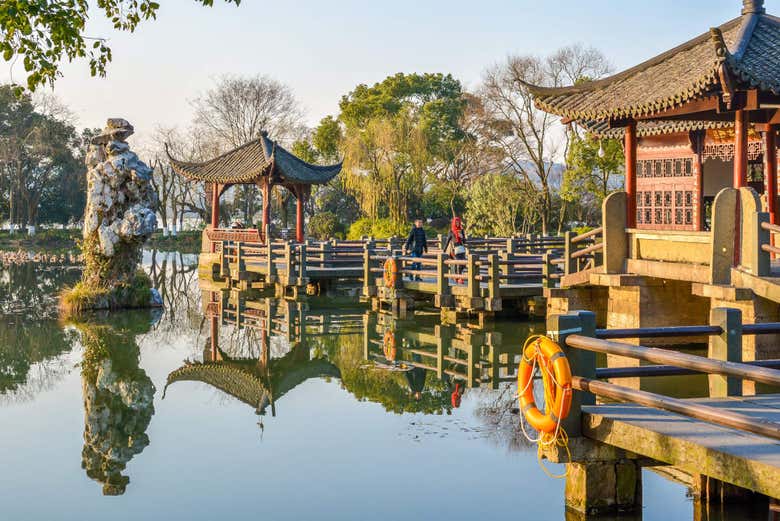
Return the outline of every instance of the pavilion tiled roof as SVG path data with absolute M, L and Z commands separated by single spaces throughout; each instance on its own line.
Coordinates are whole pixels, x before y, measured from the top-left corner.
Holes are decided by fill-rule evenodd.
M 689 101 L 720 92 L 720 71 L 724 65 L 741 87 L 757 87 L 780 95 L 780 19 L 765 14 L 762 3 L 746 1 L 743 15 L 648 61 L 614 76 L 569 87 L 555 88 L 527 85 L 540 109 L 574 120 L 593 121 L 647 116 L 657 112 L 678 107 Z
M 311 184 L 326 184 L 340 172 L 342 164 L 323 166 L 310 164 L 300 159 L 263 134 L 259 138 L 206 162 L 198 163 L 180 161 L 167 154 L 173 168 L 178 174 L 192 180 L 221 184 L 254 184 L 263 176 L 274 176 L 281 183 L 312 185 Z

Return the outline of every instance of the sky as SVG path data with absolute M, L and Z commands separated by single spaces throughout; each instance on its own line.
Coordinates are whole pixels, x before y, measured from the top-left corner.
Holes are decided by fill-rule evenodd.
M 133 34 L 115 32 L 100 13 L 93 10 L 86 34 L 108 38 L 114 55 L 106 78 L 90 78 L 87 62 L 67 63 L 53 93 L 74 112 L 81 127 L 102 127 L 108 117 L 123 117 L 133 123 L 140 138 L 147 138 L 159 127 L 185 127 L 192 121 L 192 100 L 207 90 L 220 75 L 267 75 L 290 86 L 304 109 L 307 124 L 314 127 L 323 116 L 337 113 L 339 99 L 361 83 L 372 84 L 398 72 L 450 72 L 468 88 L 476 88 L 485 69 L 513 54 L 545 55 L 574 42 L 596 47 L 606 55 L 617 71 L 628 68 L 740 15 L 742 0 L 655 0 L 651 1 L 599 0 L 564 0 L 541 2 L 537 0 L 394 0 L 390 2 L 343 0 L 243 0 L 239 7 L 215 0 L 213 8 L 205 8 L 193 0 L 158 0 L 161 5 L 157 20 L 146 22 Z M 25 81 L 23 68 L 0 64 L 0 81 Z M 766 0 L 767 11 L 780 15 L 780 0 Z

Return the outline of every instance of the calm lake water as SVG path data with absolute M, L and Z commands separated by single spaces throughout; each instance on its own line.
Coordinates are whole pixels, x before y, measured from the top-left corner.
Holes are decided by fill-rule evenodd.
M 225 301 L 220 317 L 201 301 L 213 297 L 199 289 L 195 256 L 147 252 L 143 261 L 166 301 L 164 313 L 125 312 L 78 323 L 60 323 L 56 311 L 56 293 L 79 278 L 78 270 L 24 266 L 0 270 L 0 520 L 209 520 L 218 519 L 325 520 L 492 519 L 565 520 L 583 519 L 564 513 L 564 481 L 548 478 L 538 466 L 536 449 L 524 440 L 514 409 L 514 378 L 519 346 L 531 330 L 542 331 L 542 323 L 500 323 L 486 331 L 439 324 L 435 315 L 400 322 L 356 308 L 302 306 L 259 298 L 248 303 L 240 318 L 230 311 L 235 302 Z M 683 486 L 645 469 L 643 514 L 636 519 L 659 521 L 698 519 L 765 519 L 767 510 L 697 513 Z

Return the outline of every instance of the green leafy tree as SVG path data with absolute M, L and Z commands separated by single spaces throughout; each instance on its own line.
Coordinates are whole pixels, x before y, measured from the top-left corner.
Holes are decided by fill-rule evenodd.
M 567 169 L 564 174 L 560 195 L 564 202 L 573 208 L 573 214 L 577 220 L 583 221 L 588 220 L 588 214 L 597 214 L 603 200 L 610 192 L 621 187 L 624 165 L 624 155 L 621 141 L 614 139 L 601 139 L 589 134 L 579 138 L 575 133 L 571 139 L 567 157 Z
M 27 76 L 26 85 L 31 91 L 42 85 L 51 84 L 61 75 L 60 69 L 62 60 L 88 59 L 92 76 L 105 76 L 108 63 L 112 61 L 112 52 L 105 38 L 85 35 L 87 19 L 97 11 L 109 19 L 115 30 L 133 32 L 141 22 L 156 18 L 160 3 L 150 0 L 99 0 L 93 4 L 91 13 L 88 0 L 45 1 L 37 0 L 3 0 L 0 4 L 0 51 L 7 62 L 21 59 Z M 212 6 L 215 0 L 194 0 L 205 6 Z M 241 0 L 224 0 L 229 3 L 239 4 Z M 20 95 L 22 88 L 17 86 L 16 93 Z
M 0 90 L 0 183 L 3 189 L 1 198 L 5 198 L 10 222 L 17 225 L 37 224 L 42 216 L 45 220 L 65 222 L 81 216 L 83 207 L 76 204 L 83 199 L 83 195 L 78 196 L 65 205 L 61 200 L 67 194 L 72 194 L 73 188 L 84 187 L 83 139 L 88 136 L 80 135 L 69 121 L 70 117 L 67 111 L 54 100 L 44 97 L 33 99 L 30 95 L 15 96 L 11 85 L 1 85 Z M 39 214 L 43 207 L 44 215 Z
M 426 186 L 447 163 L 453 143 L 466 138 L 460 123 L 465 104 L 461 83 L 450 75 L 436 74 L 404 74 L 400 73 L 372 86 L 360 85 L 341 99 L 339 119 L 344 126 L 343 146 L 346 187 L 355 194 L 363 214 L 372 219 L 386 218 L 399 223 L 407 220 L 410 203 L 422 194 Z M 336 129 L 332 120 L 325 119 L 318 129 L 318 135 L 330 137 L 322 142 L 333 143 Z
M 534 198 L 538 196 L 537 191 L 528 186 L 528 182 L 514 175 L 492 173 L 481 177 L 472 184 L 468 194 L 465 217 L 469 233 L 475 235 L 510 236 L 518 232 L 521 216 L 524 210 L 534 208 Z

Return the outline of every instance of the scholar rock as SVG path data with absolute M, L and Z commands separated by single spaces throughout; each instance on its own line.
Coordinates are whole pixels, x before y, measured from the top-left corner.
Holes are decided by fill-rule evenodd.
M 151 184 L 153 170 L 138 158 L 125 140 L 134 132 L 133 126 L 123 118 L 111 118 L 102 133 L 94 138 L 86 157 L 88 187 L 84 231 L 85 239 L 95 233 L 97 239 L 94 253 L 110 258 L 122 252 L 137 256 L 143 243 L 157 227 L 156 212 L 158 205 L 157 195 Z

